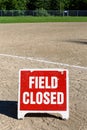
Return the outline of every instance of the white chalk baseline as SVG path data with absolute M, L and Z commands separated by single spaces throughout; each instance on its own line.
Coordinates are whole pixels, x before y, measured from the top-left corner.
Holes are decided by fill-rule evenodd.
M 87 67 L 74 65 L 67 64 L 63 63 L 55 62 L 47 60 L 40 59 L 38 58 L 30 57 L 20 56 L 7 54 L 0 54 L 0 56 L 7 57 L 20 59 L 33 61 L 42 63 L 51 64 L 63 66 L 68 67 L 82 69 L 87 70 Z

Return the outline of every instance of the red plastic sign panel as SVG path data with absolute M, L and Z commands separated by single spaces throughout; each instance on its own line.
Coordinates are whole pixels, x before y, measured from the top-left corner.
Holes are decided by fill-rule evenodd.
M 68 119 L 69 117 L 69 100 L 68 75 L 68 70 L 64 69 L 65 70 L 55 69 L 30 69 L 28 70 L 20 70 L 19 75 L 19 82 L 18 99 L 18 119 L 20 119 L 24 118 L 25 114 L 30 113 L 42 112 L 51 113 L 57 113 L 61 114 L 63 119 Z

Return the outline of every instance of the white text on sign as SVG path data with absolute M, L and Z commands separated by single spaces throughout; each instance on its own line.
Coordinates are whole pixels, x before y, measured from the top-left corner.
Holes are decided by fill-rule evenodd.
M 51 77 L 51 82 L 49 87 L 49 77 L 46 76 L 45 78 L 44 76 L 36 77 L 30 76 L 29 79 L 29 88 L 33 88 L 33 84 L 35 88 L 36 89 L 40 88 L 38 89 L 45 89 L 43 88 L 50 89 L 54 89 L 58 87 L 58 78 L 56 77 Z
M 44 94 L 40 92 L 37 92 L 36 94 L 36 98 L 35 96 L 36 100 L 34 100 L 34 93 L 32 92 L 24 92 L 23 95 L 23 103 L 26 104 L 43 104 L 41 103 L 46 104 L 63 104 L 64 102 L 64 94 L 61 92 L 49 92 L 51 93 L 47 92 L 44 92 Z

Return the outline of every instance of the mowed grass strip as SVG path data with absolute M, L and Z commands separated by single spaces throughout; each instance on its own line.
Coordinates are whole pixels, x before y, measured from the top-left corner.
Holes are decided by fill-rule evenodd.
M 0 17 L 0 23 L 32 23 L 47 22 L 87 22 L 87 17 L 70 17 L 66 16 L 62 17 L 57 16 L 53 17 L 55 16 L 46 16 L 48 17 L 43 16 L 39 17 L 35 16 L 15 16 L 11 17 L 13 16 L 9 17 L 10 16 L 7 17 L 3 16 L 5 17 Z

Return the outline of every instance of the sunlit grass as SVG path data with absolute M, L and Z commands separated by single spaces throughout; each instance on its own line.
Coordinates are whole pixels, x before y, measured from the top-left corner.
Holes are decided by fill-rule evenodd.
M 61 16 L 63 17 L 57 16 L 46 16 L 48 17 L 43 16 L 39 17 L 35 16 L 36 17 L 32 16 L 19 16 L 11 17 L 13 16 L 9 17 L 7 17 L 3 16 L 5 17 L 0 17 L 0 23 L 32 23 L 47 22 L 87 22 L 87 17 L 73 17 L 63 16 L 65 17 Z

